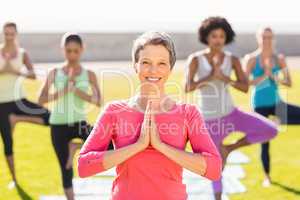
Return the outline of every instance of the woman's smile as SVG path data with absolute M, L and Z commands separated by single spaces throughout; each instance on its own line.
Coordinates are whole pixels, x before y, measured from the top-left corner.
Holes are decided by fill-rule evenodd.
M 153 83 L 157 83 L 163 78 L 159 77 L 145 77 L 145 79 L 149 82 Z

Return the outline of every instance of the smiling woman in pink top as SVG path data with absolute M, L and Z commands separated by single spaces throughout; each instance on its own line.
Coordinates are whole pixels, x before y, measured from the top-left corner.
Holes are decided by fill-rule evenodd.
M 158 32 L 147 32 L 140 36 L 134 43 L 132 54 L 135 70 L 140 80 L 141 84 L 139 93 L 127 101 L 123 100 L 113 102 L 108 104 L 98 119 L 93 130 L 80 151 L 78 162 L 79 177 L 88 177 L 116 166 L 117 176 L 112 186 L 111 200 L 187 200 L 186 186 L 182 183 L 182 172 L 184 168 L 212 180 L 218 180 L 221 174 L 222 162 L 221 158 L 206 129 L 202 116 L 194 105 L 176 102 L 165 94 L 164 87 L 175 63 L 176 57 L 173 42 L 166 33 Z M 114 144 L 115 150 L 106 150 L 111 139 Z M 193 153 L 184 151 L 189 140 Z

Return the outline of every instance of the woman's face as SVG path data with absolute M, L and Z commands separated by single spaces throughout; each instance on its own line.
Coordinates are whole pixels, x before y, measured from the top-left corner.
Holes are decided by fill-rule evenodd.
M 259 38 L 258 37 L 258 41 L 259 45 L 265 48 L 272 48 L 273 46 L 274 37 L 272 31 L 267 29 L 265 29 L 261 34 Z
M 79 43 L 75 42 L 69 42 L 65 45 L 64 50 L 65 59 L 69 62 L 72 63 L 76 63 L 80 61 L 81 55 L 83 51 L 83 48 Z
M 17 34 L 17 32 L 15 28 L 11 26 L 8 26 L 3 29 L 4 39 L 6 42 L 14 42 L 16 38 Z
M 224 47 L 226 39 L 226 34 L 224 30 L 220 28 L 219 29 L 215 29 L 211 31 L 207 37 L 207 42 L 209 47 L 213 49 L 220 50 Z
M 137 73 L 143 89 L 154 92 L 157 94 L 158 90 L 162 89 L 169 76 L 171 72 L 170 55 L 167 49 L 162 45 L 146 45 L 143 49 L 139 51 L 139 59 L 135 65 L 135 69 Z

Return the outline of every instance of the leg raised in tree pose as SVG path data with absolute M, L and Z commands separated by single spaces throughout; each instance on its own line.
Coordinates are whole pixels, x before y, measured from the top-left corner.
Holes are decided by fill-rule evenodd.
M 233 150 L 256 143 L 266 142 L 276 136 L 277 132 L 275 124 L 265 118 L 253 113 L 248 113 L 240 110 L 233 102 L 229 89 L 231 87 L 243 92 L 248 92 L 248 81 L 242 69 L 239 59 L 233 56 L 228 52 L 223 50 L 225 44 L 228 44 L 233 41 L 235 34 L 230 25 L 225 18 L 217 17 L 210 17 L 203 21 L 199 29 L 199 39 L 203 44 L 207 45 L 207 49 L 193 53 L 188 60 L 188 68 L 185 87 L 186 92 L 197 90 L 199 91 L 200 102 L 199 105 L 202 111 L 209 132 L 212 138 L 219 150 L 223 158 L 223 163 L 225 163 L 228 155 Z M 223 143 L 224 138 L 235 131 L 243 132 L 245 136 L 233 144 L 225 145 Z M 222 187 L 221 179 L 212 183 L 216 200 L 221 200 Z M 231 71 L 235 72 L 236 80 L 231 79 Z M 195 80 L 195 77 L 199 78 Z

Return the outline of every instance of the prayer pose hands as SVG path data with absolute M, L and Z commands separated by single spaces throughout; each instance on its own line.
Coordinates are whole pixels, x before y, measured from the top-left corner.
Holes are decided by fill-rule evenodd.
M 147 107 L 145 112 L 144 119 L 141 130 L 140 136 L 138 140 L 139 143 L 143 149 L 147 148 L 150 145 L 158 150 L 160 146 L 162 143 L 160 139 L 159 135 L 155 121 L 153 109 L 153 101 L 148 101 Z

